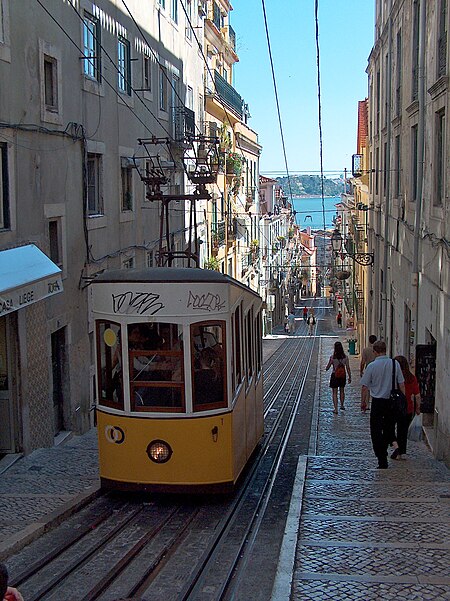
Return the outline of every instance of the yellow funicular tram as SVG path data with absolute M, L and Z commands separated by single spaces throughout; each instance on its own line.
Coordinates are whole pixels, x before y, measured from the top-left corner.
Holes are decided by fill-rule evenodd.
M 263 434 L 261 300 L 258 295 L 229 276 L 214 271 L 195 268 L 158 267 L 104 272 L 91 282 L 96 341 L 97 386 L 97 418 L 101 483 L 104 488 L 161 491 L 226 491 L 233 487 Z

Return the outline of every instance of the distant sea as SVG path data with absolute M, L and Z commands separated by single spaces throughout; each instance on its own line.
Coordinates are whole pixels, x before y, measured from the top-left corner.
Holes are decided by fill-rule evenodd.
M 293 197 L 293 208 L 296 212 L 296 224 L 302 229 L 309 227 L 314 230 L 323 229 L 324 225 L 322 206 L 322 201 L 321 197 Z M 332 227 L 332 220 L 336 213 L 336 209 L 335 205 L 340 202 L 340 197 L 324 197 L 325 219 L 325 230 Z

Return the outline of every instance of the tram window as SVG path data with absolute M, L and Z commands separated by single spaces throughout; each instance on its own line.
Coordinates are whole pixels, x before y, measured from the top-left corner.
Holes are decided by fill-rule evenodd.
M 233 315 L 232 321 L 233 329 L 233 391 L 235 391 L 239 386 L 242 380 L 241 355 L 241 306 L 238 306 L 235 311 Z
M 255 320 L 256 350 L 255 348 L 256 358 L 256 369 L 258 376 L 262 366 L 262 321 L 261 310 L 257 316 Z
M 254 360 L 252 327 L 253 325 L 253 312 L 251 309 L 245 318 L 245 330 L 247 339 L 246 344 L 246 349 L 247 379 L 249 383 L 253 375 L 254 366 L 253 362 Z
M 193 410 L 198 411 L 219 408 L 227 406 L 226 392 L 225 341 L 225 324 L 221 322 L 204 322 L 191 325 L 191 356 L 193 379 Z
M 131 405 L 134 411 L 183 411 L 185 406 L 184 395 L 184 381 L 182 335 L 182 325 L 170 323 L 138 323 L 128 325 L 129 364 Z
M 116 408 L 123 409 L 123 377 L 122 362 L 120 340 L 120 325 L 115 323 L 103 321 L 97 321 L 97 361 L 98 383 L 98 400 L 99 404 Z

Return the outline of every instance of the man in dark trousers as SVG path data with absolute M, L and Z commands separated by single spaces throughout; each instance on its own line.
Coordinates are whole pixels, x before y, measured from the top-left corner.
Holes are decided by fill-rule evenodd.
M 369 392 L 372 398 L 370 418 L 370 426 L 371 438 L 374 452 L 378 460 L 378 469 L 384 469 L 388 468 L 387 455 L 388 446 L 393 438 L 393 430 L 394 418 L 391 407 L 390 396 L 392 385 L 393 361 L 386 354 L 386 343 L 381 340 L 374 343 L 373 348 L 375 359 L 367 366 L 361 379 L 362 390 L 361 397 L 361 406 L 364 411 L 367 406 Z M 395 377 L 399 389 L 405 394 L 404 378 L 399 363 L 395 361 Z

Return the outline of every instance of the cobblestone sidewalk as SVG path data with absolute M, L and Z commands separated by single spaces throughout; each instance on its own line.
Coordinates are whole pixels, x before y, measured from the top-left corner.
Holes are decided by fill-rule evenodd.
M 369 430 L 369 412 L 361 413 L 360 405 L 359 357 L 350 357 L 352 381 L 346 388 L 345 410 L 334 415 L 329 384 L 330 372 L 323 371 L 339 335 L 321 337 L 319 382 L 316 403 L 317 436 L 312 438 L 307 464 L 291 599 L 306 601 L 349 601 L 445 600 L 450 598 L 450 473 L 444 464 L 435 460 L 425 444 L 408 442 L 408 457 L 406 461 L 389 461 L 389 470 L 378 470 L 371 446 Z M 345 338 L 339 333 L 346 349 Z
M 36 538 L 51 526 L 61 520 L 97 493 L 99 489 L 96 430 L 94 429 L 84 435 L 73 438 L 65 444 L 57 447 L 40 449 L 14 463 L 0 478 L 0 561 Z

